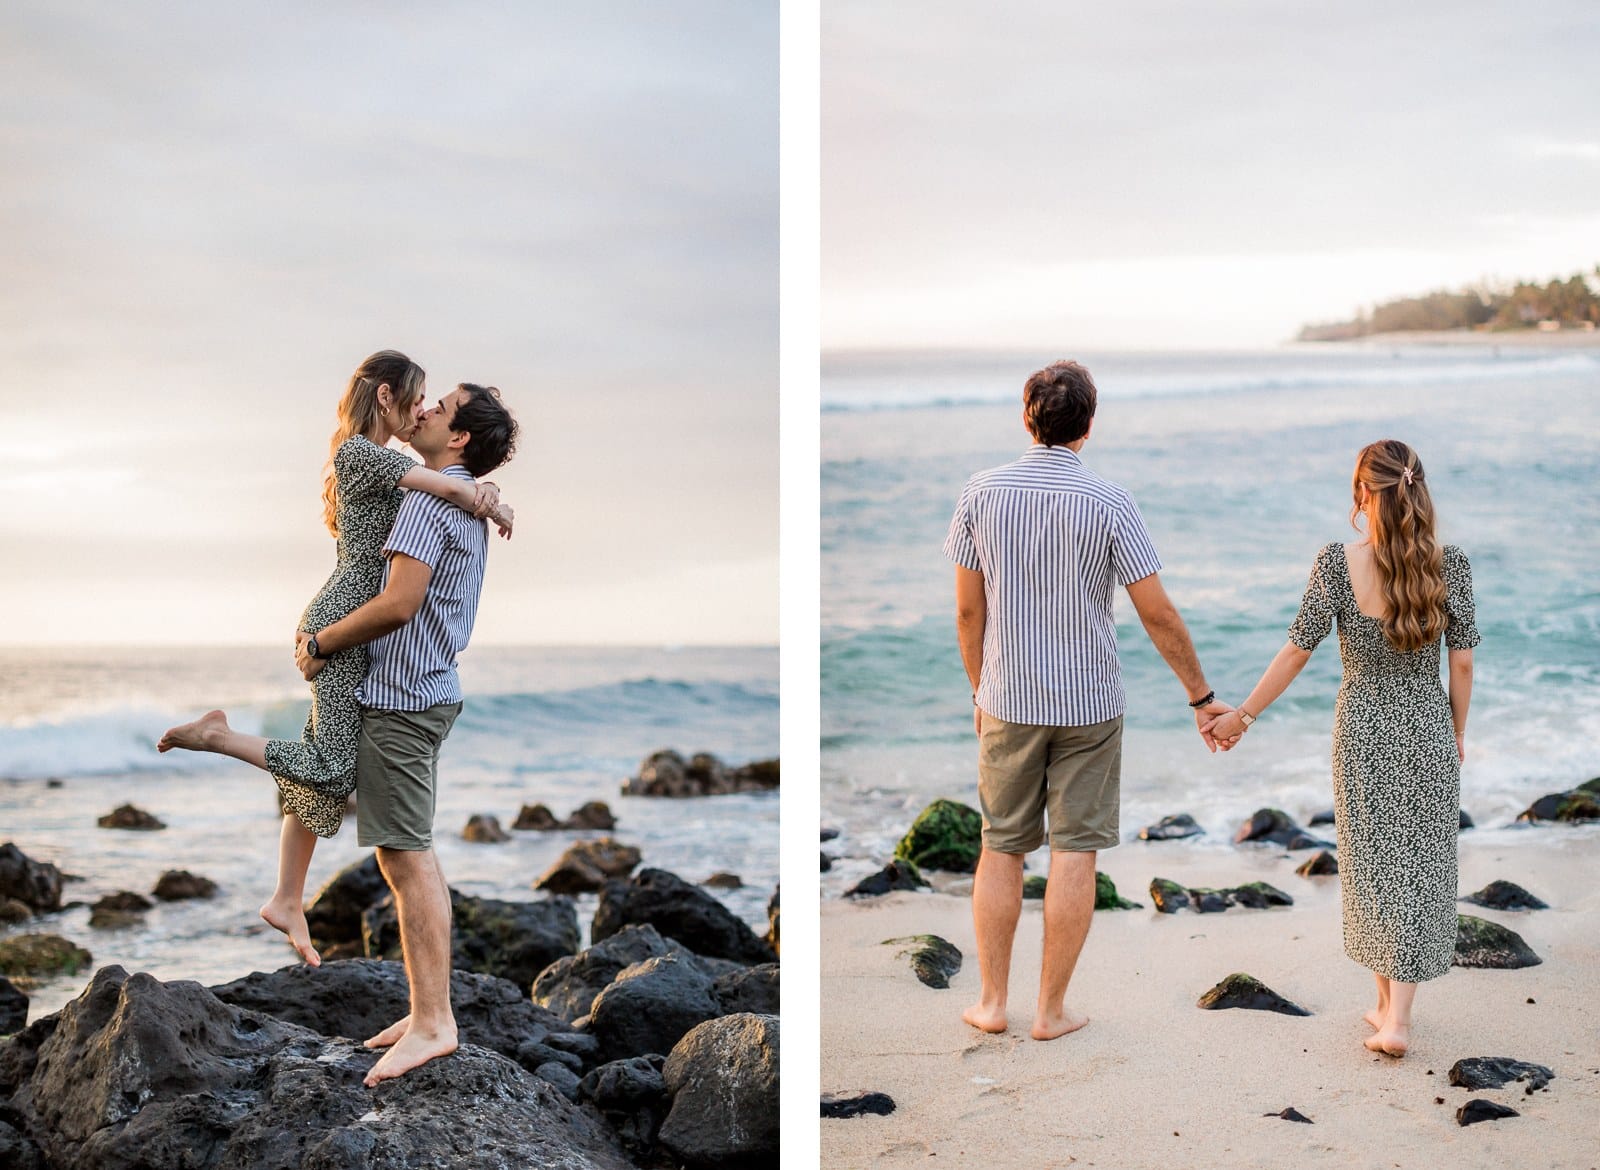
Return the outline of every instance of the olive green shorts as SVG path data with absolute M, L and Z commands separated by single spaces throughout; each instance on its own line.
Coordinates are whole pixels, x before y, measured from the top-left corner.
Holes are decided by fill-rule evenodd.
M 413 851 L 431 849 L 440 749 L 463 705 L 457 701 L 414 712 L 363 707 L 357 758 L 357 829 L 359 846 Z
M 979 765 L 979 795 L 983 820 L 982 839 L 985 849 L 1015 855 L 1031 852 L 1045 842 L 1045 820 L 1048 813 L 1050 847 L 1053 851 L 1088 852 L 1118 845 L 1122 716 L 1091 725 L 1070 727 L 1010 723 L 983 712 L 981 718 Z

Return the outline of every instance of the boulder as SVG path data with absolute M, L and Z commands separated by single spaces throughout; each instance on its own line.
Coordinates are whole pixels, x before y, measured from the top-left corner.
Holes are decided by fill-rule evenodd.
M 1516 818 L 1520 822 L 1558 821 L 1576 823 L 1600 819 L 1600 783 L 1591 781 L 1567 792 L 1548 794 L 1535 801 Z
M 104 828 L 149 831 L 160 830 L 166 827 L 164 822 L 131 804 L 124 804 L 97 819 L 97 826 Z
M 40 1147 L 49 1166 L 92 1166 L 109 1170 L 181 1166 L 189 1170 L 426 1166 L 462 1170 L 481 1166 L 578 1165 L 606 1170 L 631 1170 L 622 1150 L 600 1123 L 510 1061 L 472 1044 L 369 1091 L 361 1080 L 379 1054 L 265 1015 L 228 1006 L 194 982 L 169 983 L 111 966 L 98 971 L 85 992 L 53 1018 L 51 1030 L 16 1038 L 35 1048 L 33 1061 L 20 1060 L 6 1119 Z
M 821 1118 L 847 1119 L 871 1114 L 886 1116 L 896 1110 L 895 1102 L 888 1094 L 865 1090 L 847 1093 L 825 1093 L 821 1095 Z
M 558 826 L 565 830 L 594 831 L 609 831 L 615 828 L 617 821 L 605 803 L 600 801 L 590 801 L 582 805 Z
M 1170 880 L 1154 877 L 1151 882 L 1149 889 L 1157 913 L 1170 914 L 1175 913 L 1179 910 L 1190 907 L 1191 900 L 1186 889 L 1178 883 Z
M 515 830 L 550 831 L 560 828 L 560 822 L 546 805 L 541 803 L 532 805 L 523 805 L 512 827 Z
M 830 871 L 832 867 L 832 859 L 827 853 L 819 851 L 820 855 L 820 872 L 825 873 Z
M 780 908 L 779 887 L 776 886 L 767 906 L 768 920 L 768 931 L 762 938 L 772 950 L 775 956 L 780 954 Z
M 129 891 L 121 891 L 101 897 L 91 907 L 89 927 L 99 929 L 111 929 L 140 924 L 144 921 L 143 914 L 153 907 L 153 903 L 142 895 Z
M 579 1084 L 580 1099 L 591 1102 L 618 1134 L 627 1149 L 640 1153 L 649 1152 L 654 1145 L 659 1128 L 670 1104 L 662 1072 L 667 1058 L 664 1054 L 651 1054 L 603 1064 L 585 1076 Z
M 1319 827 L 1323 825 L 1336 826 L 1336 811 L 1330 807 L 1313 815 L 1308 822 L 1310 827 Z
M 713 991 L 723 1015 L 743 1013 L 768 1014 L 775 1015 L 779 1013 L 780 997 L 780 970 L 778 964 L 772 963 L 741 969 L 718 976 L 713 982 Z
M 1291 896 L 1263 881 L 1257 881 L 1240 885 L 1221 892 L 1228 896 L 1230 903 L 1250 908 L 1266 908 L 1274 906 L 1289 906 L 1294 904 Z
M 896 860 L 891 862 L 883 869 L 859 882 L 845 893 L 845 897 L 877 896 L 899 890 L 911 890 L 928 887 L 929 883 L 923 878 L 916 864 L 905 860 Z
M 1204 830 L 1193 818 L 1190 814 L 1185 813 L 1165 817 L 1154 824 L 1140 829 L 1138 839 L 1152 841 L 1182 839 L 1204 834 Z
M 948 989 L 949 979 L 961 969 L 963 957 L 959 949 L 940 936 L 927 934 L 885 940 L 883 945 L 899 945 L 903 947 L 896 956 L 909 958 L 912 970 L 919 980 L 927 986 L 937 989 Z
M 726 872 L 717 872 L 709 876 L 700 883 L 704 887 L 716 889 L 738 889 L 743 888 L 744 883 L 738 875 Z
M 1233 1008 L 1270 1011 L 1293 1016 L 1310 1016 L 1310 1012 L 1277 994 L 1258 980 L 1246 974 L 1236 973 L 1230 975 L 1203 995 L 1197 1002 L 1197 1006 L 1210 1011 Z
M 48 912 L 60 909 L 63 875 L 54 864 L 31 860 L 11 842 L 0 846 L 0 897 L 15 899 L 36 912 Z
M 641 853 L 636 847 L 624 844 L 611 837 L 575 842 L 535 881 L 534 886 L 557 894 L 572 894 L 599 891 L 608 879 L 626 877 L 641 861 Z
M 183 870 L 170 870 L 161 875 L 152 891 L 155 898 L 164 901 L 173 901 L 199 898 L 208 899 L 215 897 L 219 887 L 209 879 Z
M 538 975 L 554 961 L 578 951 L 580 937 L 575 909 L 570 898 L 558 897 L 532 902 L 515 902 L 465 896 L 452 889 L 452 968 L 501 977 L 523 987 L 530 986 Z M 367 958 L 401 958 L 398 920 L 391 894 L 363 914 L 363 945 Z
M 1458 1125 L 1463 1127 L 1480 1122 L 1521 1115 L 1517 1111 L 1491 1101 L 1482 1098 L 1470 1100 L 1458 1109 L 1455 1115 Z
M 628 926 L 577 954 L 559 959 L 544 969 L 532 984 L 531 1000 L 563 1020 L 574 1021 L 590 1013 L 594 998 L 626 968 L 649 959 L 673 953 L 687 954 L 678 944 L 664 939 L 650 924 Z
M 1471 968 L 1516 969 L 1540 964 L 1542 960 L 1519 935 L 1505 927 L 1481 918 L 1458 914 L 1458 932 L 1452 965 Z
M 317 969 L 299 963 L 271 972 L 259 972 L 207 989 L 225 1004 L 285 1021 L 327 1036 L 366 1040 L 409 1012 L 409 985 L 401 962 L 373 959 L 352 959 L 327 962 Z M 500 978 L 458 970 L 451 973 L 450 996 L 461 1040 L 494 1051 L 533 1072 L 557 1054 L 551 1038 L 573 1033 L 568 1022 L 530 1001 L 516 984 Z
M 1305 848 L 1330 847 L 1332 843 L 1314 838 L 1301 829 L 1287 814 L 1278 809 L 1264 808 L 1257 811 L 1241 825 L 1234 838 L 1235 843 L 1262 841 L 1280 845 L 1292 851 Z
M 1095 910 L 1118 910 L 1142 908 L 1142 904 L 1123 898 L 1118 893 L 1112 879 L 1104 873 L 1096 871 L 1096 881 Z
M 736 1014 L 702 1024 L 683 1037 L 669 1056 L 662 1074 L 672 1103 L 659 1135 L 660 1145 L 690 1168 L 747 1167 L 756 1170 L 778 1167 L 779 1135 L 779 1019 L 772 1015 Z
M 1041 900 L 1045 897 L 1048 886 L 1048 878 L 1043 875 L 1028 875 L 1023 879 L 1022 896 L 1023 900 Z
M 1529 1095 L 1545 1088 L 1555 1075 L 1551 1069 L 1545 1066 L 1504 1057 L 1481 1057 L 1460 1059 L 1449 1069 L 1448 1080 L 1449 1085 L 1475 1090 L 1502 1087 L 1513 1082 L 1526 1081 L 1525 1094 Z
M 482 843 L 504 843 L 511 839 L 510 834 L 503 829 L 495 816 L 488 814 L 475 814 L 470 817 L 462 832 L 463 838 L 469 842 Z
M 894 858 L 913 862 L 920 869 L 933 869 L 967 873 L 974 872 L 981 849 L 982 815 L 975 809 L 953 800 L 938 799 L 920 813 L 895 849 Z
M 0 937 L 0 975 L 44 978 L 60 974 L 73 975 L 92 962 L 91 954 L 65 938 L 54 934 L 30 933 Z
M 1191 908 L 1200 913 L 1221 912 L 1234 905 L 1260 909 L 1272 906 L 1288 906 L 1294 904 L 1291 896 L 1265 882 L 1252 882 L 1236 887 L 1220 889 L 1202 888 L 1185 888 L 1173 881 L 1157 877 L 1152 880 L 1150 891 L 1159 913 L 1175 913 L 1180 909 Z
M 686 760 L 678 751 L 663 749 L 650 754 L 642 763 L 638 774 L 624 783 L 622 790 L 625 795 L 663 797 L 686 797 L 725 794 L 736 790 L 721 762 L 709 753 L 698 753 Z
M 13 925 L 30 920 L 34 916 L 32 910 L 26 903 L 14 898 L 0 897 L 0 926 Z
M 1303 877 L 1334 875 L 1338 873 L 1338 865 L 1336 857 L 1333 853 L 1327 850 L 1321 850 L 1305 862 L 1295 869 L 1296 874 Z
M 321 951 L 337 945 L 360 944 L 362 939 L 362 914 L 390 894 L 390 889 L 380 870 L 375 856 L 371 855 L 339 871 L 316 893 L 305 911 L 311 938 Z
M 0 976 L 0 1037 L 19 1031 L 26 1025 L 27 1019 L 29 998 L 25 992 L 18 988 L 8 979 Z
M 689 956 L 670 954 L 651 958 L 623 969 L 595 998 L 589 1016 L 579 1023 L 599 1044 L 602 1060 L 606 1062 L 653 1053 L 667 1053 L 692 1027 L 721 1015 L 721 1008 L 715 996 L 713 980 Z
M 1548 904 L 1514 883 L 1503 880 L 1495 880 L 1481 890 L 1463 897 L 1459 900 L 1494 909 L 1503 910 L 1548 909 Z
M 1458 832 L 1468 830 L 1475 827 L 1475 823 L 1463 807 L 1459 811 L 1458 828 Z
M 841 830 L 835 827 L 820 827 L 820 843 L 825 843 L 828 841 L 836 839 L 840 836 Z
M 597 942 L 609 937 L 627 925 L 649 923 L 663 935 L 676 939 L 696 954 L 728 959 L 747 964 L 770 962 L 776 958 L 775 946 L 760 938 L 716 898 L 664 870 L 646 868 L 628 880 L 608 880 L 601 891 L 600 902 L 591 927 L 591 938 Z
M 736 791 L 763 791 L 777 789 L 780 785 L 780 761 L 776 758 L 749 762 L 732 770 L 730 777 Z

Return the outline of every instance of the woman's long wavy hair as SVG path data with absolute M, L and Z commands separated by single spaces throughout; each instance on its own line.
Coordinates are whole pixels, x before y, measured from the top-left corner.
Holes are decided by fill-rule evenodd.
M 330 441 L 329 458 L 324 470 L 323 485 L 324 522 L 331 534 L 338 538 L 337 511 L 337 485 L 333 467 L 333 457 L 343 443 L 354 435 L 365 434 L 373 429 L 382 411 L 378 398 L 378 387 L 388 385 L 393 396 L 391 411 L 408 412 L 423 392 L 425 371 L 399 351 L 384 350 L 367 357 L 355 371 L 338 403 L 337 412 L 338 423 Z
M 1380 593 L 1387 604 L 1388 616 L 1382 620 L 1383 632 L 1392 646 L 1403 652 L 1415 652 L 1442 636 L 1447 623 L 1446 590 L 1443 574 L 1443 551 L 1435 536 L 1435 511 L 1417 452 L 1401 441 L 1388 439 L 1370 444 L 1359 453 L 1352 478 L 1352 525 L 1363 512 L 1369 516 L 1368 540 L 1373 552 Z M 1365 487 L 1377 506 L 1363 509 L 1361 487 Z

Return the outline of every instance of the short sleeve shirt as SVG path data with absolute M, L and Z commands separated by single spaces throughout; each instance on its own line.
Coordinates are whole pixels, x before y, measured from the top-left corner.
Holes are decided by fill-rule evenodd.
M 983 575 L 987 607 L 981 676 L 976 701 L 985 712 L 1005 721 L 1038 725 L 1083 726 L 1123 715 L 1125 704 L 1112 610 L 1113 590 L 1158 572 L 1162 565 L 1137 507 L 1129 493 L 1089 471 L 1076 453 L 1066 448 L 1035 445 L 1016 462 L 975 474 L 964 486 L 943 549 L 949 560 Z

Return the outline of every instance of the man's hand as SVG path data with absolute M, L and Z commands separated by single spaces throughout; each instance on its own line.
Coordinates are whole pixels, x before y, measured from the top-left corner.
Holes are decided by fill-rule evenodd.
M 982 710 L 974 703 L 973 711 L 974 713 L 974 728 L 977 735 L 981 741 L 982 729 Z
M 1223 704 L 1224 710 L 1204 723 L 1201 728 L 1202 737 L 1208 737 L 1223 751 L 1231 750 L 1239 741 L 1247 728 L 1235 710 Z M 1197 719 L 1202 717 L 1197 714 Z
M 1216 732 L 1215 728 L 1220 718 L 1233 712 L 1231 705 L 1214 698 L 1210 703 L 1194 710 L 1198 730 L 1209 751 L 1215 753 L 1219 748 L 1224 751 L 1230 750 L 1237 741 L 1237 735 L 1230 739 Z
M 313 680 L 326 665 L 327 659 L 313 658 L 309 651 L 310 634 L 304 631 L 298 631 L 296 637 L 295 659 L 296 665 L 307 682 Z

